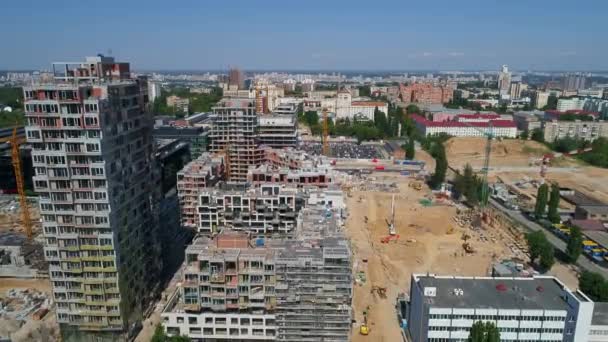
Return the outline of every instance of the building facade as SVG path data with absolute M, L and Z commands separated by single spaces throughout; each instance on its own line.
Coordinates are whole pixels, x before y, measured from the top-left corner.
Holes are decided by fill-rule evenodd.
M 534 108 L 538 109 L 542 109 L 543 108 L 548 104 L 549 94 L 548 92 L 538 91 L 539 90 L 532 92 L 532 101 Z
M 162 87 L 160 83 L 159 82 L 149 81 L 148 84 L 148 94 L 149 102 L 152 103 L 158 98 L 161 96 L 162 91 Z
M 295 147 L 297 142 L 297 124 L 295 116 L 282 114 L 280 115 L 266 115 L 258 117 L 258 138 L 260 145 L 264 145 L 276 148 Z
M 436 135 L 444 133 L 456 137 L 484 137 L 491 133 L 495 136 L 513 138 L 517 137 L 517 126 L 513 121 L 507 120 L 491 120 L 491 125 L 489 121 L 483 122 L 462 122 L 458 121 L 434 122 L 418 115 L 411 115 L 414 121 L 417 129 L 423 136 Z
M 335 110 L 337 119 L 350 119 L 361 118 L 367 120 L 374 120 L 374 113 L 376 109 L 388 115 L 388 104 L 380 101 L 352 101 L 352 96 L 350 90 L 343 89 L 337 93 L 336 106 Z
M 189 114 L 189 99 L 187 98 L 183 98 L 173 95 L 166 98 L 166 105 L 175 109 L 187 114 L 188 112 Z
M 349 341 L 351 332 L 352 268 L 350 248 L 341 231 L 342 221 L 340 208 L 319 204 L 303 209 L 298 214 L 296 231 L 292 240 L 251 238 L 242 233 L 225 232 L 212 239 L 207 237 L 198 237 L 186 252 L 185 270 L 181 287 L 161 314 L 163 325 L 169 335 L 185 335 L 194 339 L 213 339 L 217 341 Z
M 211 152 L 219 153 L 220 152 L 227 154 L 226 167 L 227 177 L 229 181 L 240 182 L 246 181 L 247 173 L 249 166 L 262 164 L 263 156 L 263 152 L 258 148 L 258 137 L 257 133 L 258 125 L 258 117 L 255 111 L 255 99 L 233 98 L 224 98 L 213 108 L 212 121 L 213 122 L 210 134 L 211 142 Z
M 161 267 L 158 216 L 158 207 L 160 192 L 159 179 L 153 157 L 152 118 L 146 111 L 145 95 L 147 85 L 135 79 L 130 79 L 127 63 L 116 63 L 109 57 L 88 58 L 83 64 L 71 63 L 67 66 L 54 65 L 54 70 L 61 70 L 53 83 L 24 87 L 24 96 L 27 140 L 32 147 L 32 159 L 35 170 L 34 187 L 39 196 L 45 247 L 57 316 L 64 340 L 86 340 L 83 334 L 94 333 L 96 340 L 127 340 L 127 329 L 139 321 L 158 290 Z
M 414 83 L 412 84 L 399 86 L 399 95 L 406 106 L 412 103 L 427 105 L 434 104 L 442 104 L 450 102 L 452 100 L 455 87 L 450 84 L 442 84 L 438 85 L 431 83 Z
M 532 278 L 484 277 L 459 277 L 412 274 L 408 323 L 408 330 L 414 341 L 458 341 L 467 339 L 472 325 L 478 321 L 493 322 L 499 330 L 501 341 L 544 341 L 585 342 L 594 340 L 593 336 L 601 336 L 606 333 L 606 322 L 600 318 L 608 313 L 602 303 L 595 303 L 581 292 L 572 292 L 556 278 L 548 276 L 536 276 Z
M 552 142 L 558 139 L 569 137 L 591 141 L 592 141 L 600 137 L 608 137 L 608 122 L 602 121 L 566 121 L 552 120 L 543 123 L 544 137 L 546 142 Z
M 499 90 L 499 95 L 503 96 L 504 95 L 509 95 L 512 74 L 511 73 L 508 69 L 508 65 L 502 65 L 500 72 L 498 74 L 497 82 L 497 86 Z

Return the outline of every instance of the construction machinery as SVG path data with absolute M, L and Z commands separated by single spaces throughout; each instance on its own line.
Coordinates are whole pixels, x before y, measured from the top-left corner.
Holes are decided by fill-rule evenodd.
M 475 251 L 473 247 L 468 242 L 464 242 L 462 245 L 463 248 L 467 254 L 471 254 L 476 252 Z
M 380 240 L 380 242 L 385 244 L 389 243 L 391 241 L 395 241 L 395 242 L 399 240 L 400 236 L 401 235 L 389 235 L 384 237 Z
M 415 189 L 416 191 L 420 191 L 422 188 L 422 183 L 419 181 L 411 181 L 413 182 L 409 182 L 408 185 L 409 187 Z
M 16 181 L 17 188 L 21 210 L 21 217 L 22 223 L 24 227 L 27 238 L 31 240 L 32 236 L 32 225 L 29 213 L 27 198 L 25 192 L 23 175 L 21 167 L 21 159 L 19 149 L 19 143 L 20 141 L 17 135 L 17 127 L 14 127 L 11 140 L 12 160 Z
M 447 229 L 446 234 L 449 235 L 450 235 L 454 233 L 455 231 L 454 227 L 452 226 L 451 226 Z
M 375 285 L 374 284 L 371 288 L 370 293 L 373 294 L 378 294 L 378 295 L 380 298 L 385 299 L 387 298 L 386 293 L 387 288 L 386 287 L 382 287 Z
M 322 135 L 323 133 L 322 141 L 323 139 L 323 155 L 330 157 L 329 156 L 330 152 L 329 139 L 329 131 L 328 116 L 328 112 L 326 108 L 323 108 L 322 112 L 323 118 L 323 130 Z
M 395 196 L 394 193 L 392 197 L 391 210 L 391 220 L 389 224 L 388 223 L 389 234 L 392 236 L 396 235 L 395 220 Z
M 368 335 L 370 331 L 368 324 L 367 317 L 367 313 L 369 309 L 369 307 L 364 311 L 363 312 L 363 322 L 360 327 L 359 332 L 362 335 Z

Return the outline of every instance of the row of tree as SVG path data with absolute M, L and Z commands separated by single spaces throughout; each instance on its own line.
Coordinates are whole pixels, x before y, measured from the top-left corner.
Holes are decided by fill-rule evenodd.
M 558 183 L 554 182 L 551 186 L 551 193 L 549 197 L 549 186 L 545 183 L 538 187 L 536 202 L 534 213 L 536 218 L 542 218 L 547 214 L 547 219 L 553 223 L 560 223 L 560 218 L 558 210 L 560 199 L 560 189 Z
M 188 113 L 183 112 L 179 109 L 167 106 L 166 99 L 169 96 L 174 95 L 183 98 L 187 98 L 190 100 L 189 111 L 194 113 L 199 112 L 209 112 L 212 108 L 222 97 L 222 91 L 220 87 L 214 87 L 210 94 L 190 93 L 189 88 L 177 87 L 179 88 L 163 89 L 160 96 L 156 98 L 152 104 L 152 113 L 157 114 L 164 114 L 173 115 L 179 118 L 186 116 Z
M 587 271 L 583 271 L 579 276 L 579 289 L 588 296 L 594 301 L 599 302 L 608 302 L 608 282 L 601 274 Z
M 578 158 L 592 165 L 605 168 L 608 168 L 608 139 L 602 137 L 597 139 L 592 142 L 591 146 L 592 150 L 578 155 Z

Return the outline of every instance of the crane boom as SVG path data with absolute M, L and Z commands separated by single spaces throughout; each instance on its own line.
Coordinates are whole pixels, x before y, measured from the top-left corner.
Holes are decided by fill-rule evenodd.
M 323 153 L 325 156 L 329 156 L 330 151 L 329 144 L 329 134 L 328 119 L 328 115 L 327 110 L 325 107 L 322 112 L 323 114 L 323 133 L 322 131 L 323 137 Z
M 483 130 L 478 128 L 466 122 L 463 122 L 465 125 L 475 129 L 481 133 L 487 138 L 485 148 L 484 165 L 481 171 L 482 177 L 481 199 L 479 204 L 481 213 L 485 218 L 486 214 L 485 210 L 488 202 L 489 193 L 488 180 L 488 176 L 490 164 L 490 160 L 492 144 L 492 141 L 495 137 L 494 128 L 491 121 L 488 121 L 488 130 Z
M 24 182 L 21 165 L 21 160 L 19 150 L 19 140 L 17 136 L 17 128 L 15 127 L 12 134 L 11 143 L 12 161 L 14 169 L 15 176 L 18 194 L 21 210 L 21 216 L 22 222 L 24 226 L 27 238 L 30 239 L 32 238 L 32 225 L 29 213 L 29 210 L 27 202 L 27 198 L 25 193 Z

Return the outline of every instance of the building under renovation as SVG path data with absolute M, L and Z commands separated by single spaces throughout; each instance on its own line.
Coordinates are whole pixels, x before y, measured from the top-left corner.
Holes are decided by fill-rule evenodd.
M 343 219 L 342 215 L 343 205 L 336 203 L 332 206 L 324 202 L 308 202 L 306 207 L 298 211 L 291 239 L 265 239 L 242 232 L 225 232 L 214 238 L 199 236 L 187 250 L 182 285 L 170 300 L 161 315 L 164 327 L 169 335 L 185 335 L 193 339 L 224 341 L 230 340 L 257 341 L 269 340 L 284 341 L 349 341 L 351 326 L 352 274 L 351 251 L 342 231 Z
M 267 115 L 263 116 L 260 116 L 258 120 L 258 138 L 260 144 L 269 146 L 274 148 L 295 147 L 297 142 L 297 124 L 295 116 L 287 115 Z
M 226 160 L 227 168 L 227 177 L 229 181 L 240 182 L 245 182 L 249 166 L 262 164 L 263 156 L 263 151 L 258 149 L 257 122 L 257 116 L 255 110 L 255 100 L 246 98 L 224 98 L 218 102 L 217 106 L 213 108 L 214 112 L 211 118 L 213 123 L 210 135 L 212 141 L 211 146 L 211 152 L 219 153 L 223 153 L 227 156 Z
M 208 153 L 204 153 L 198 158 L 187 164 L 177 175 L 177 189 L 181 212 L 181 223 L 183 227 L 195 229 L 198 221 L 197 216 L 197 205 L 199 192 L 203 189 L 211 187 L 217 184 L 224 176 L 224 168 L 223 157 L 219 156 L 215 157 Z
M 295 226 L 297 211 L 301 208 L 302 195 L 296 188 L 285 188 L 278 184 L 269 184 L 243 191 L 212 189 L 199 191 L 197 210 L 198 228 L 199 233 L 208 234 L 216 233 L 225 229 L 231 229 L 255 232 L 257 234 L 286 234 L 292 232 Z

